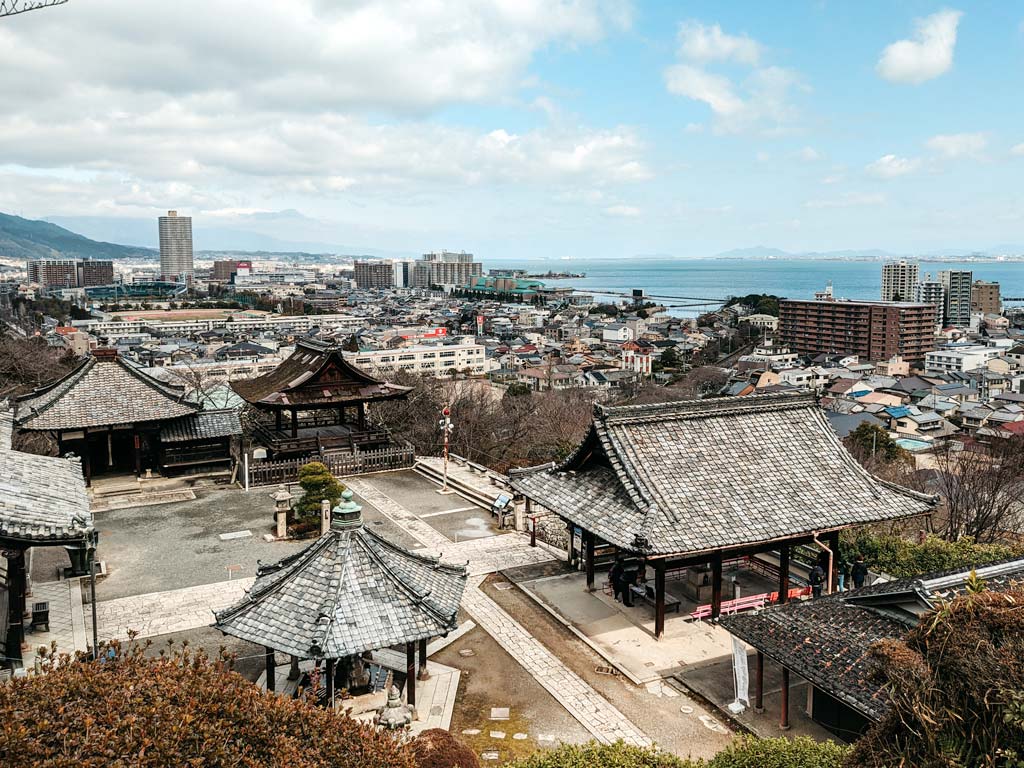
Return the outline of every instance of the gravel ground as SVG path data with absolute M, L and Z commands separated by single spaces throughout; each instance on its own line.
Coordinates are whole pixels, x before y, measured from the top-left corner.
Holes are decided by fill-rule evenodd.
M 596 668 L 608 664 L 588 646 L 518 589 L 497 590 L 495 584 L 506 580 L 503 576 L 493 575 L 484 583 L 484 591 L 507 612 L 521 623 L 554 654 L 645 732 L 663 749 L 683 757 L 711 757 L 726 746 L 734 737 L 731 731 L 722 732 L 708 728 L 700 719 L 701 714 L 717 721 L 723 729 L 727 727 L 722 719 L 685 693 L 675 696 L 657 695 L 642 687 L 634 686 L 627 678 L 597 673 Z M 691 714 L 680 711 L 683 706 L 693 708 Z

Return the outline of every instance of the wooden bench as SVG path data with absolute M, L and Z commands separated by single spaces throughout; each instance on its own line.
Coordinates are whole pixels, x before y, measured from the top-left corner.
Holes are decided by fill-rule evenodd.
M 778 592 L 772 592 L 742 597 L 734 600 L 722 601 L 720 615 L 728 615 L 742 611 L 759 609 L 778 602 Z M 711 617 L 711 604 L 700 606 L 690 614 L 691 618 L 697 620 L 705 619 Z M 811 594 L 811 590 L 808 586 L 789 589 L 788 595 L 790 600 L 798 599 L 803 596 Z
M 656 607 L 656 595 L 653 587 L 646 585 L 631 585 L 630 589 L 634 597 L 643 600 L 652 606 Z M 665 608 L 665 612 L 672 611 L 679 613 L 681 608 L 681 600 L 671 595 L 666 592 L 664 596 Z

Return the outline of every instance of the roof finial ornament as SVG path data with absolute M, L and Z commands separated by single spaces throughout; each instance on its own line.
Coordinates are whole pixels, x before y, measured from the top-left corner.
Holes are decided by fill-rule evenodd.
M 353 492 L 347 488 L 341 493 L 342 499 L 332 510 L 331 519 L 331 530 L 350 530 L 362 527 L 362 506 L 353 501 Z

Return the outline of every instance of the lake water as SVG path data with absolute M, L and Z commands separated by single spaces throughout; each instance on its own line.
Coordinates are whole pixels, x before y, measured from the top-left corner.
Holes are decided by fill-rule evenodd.
M 568 285 L 597 295 L 628 294 L 635 288 L 643 288 L 648 295 L 664 297 L 693 297 L 706 301 L 698 302 L 683 298 L 663 298 L 662 303 L 675 306 L 672 314 L 695 315 L 712 305 L 707 301 L 756 293 L 773 294 L 788 298 L 811 298 L 831 280 L 835 297 L 853 299 L 880 299 L 882 262 L 873 261 L 791 260 L 670 260 L 666 259 L 574 260 L 562 261 L 547 260 L 511 262 L 486 260 L 485 268 L 524 268 L 535 272 L 562 271 L 587 274 L 585 278 L 543 281 L 549 285 Z M 975 279 L 1000 282 L 1003 297 L 1024 297 L 1024 262 L 991 261 L 983 262 L 921 262 L 920 275 L 931 274 L 935 276 L 940 270 L 961 269 L 973 271 Z

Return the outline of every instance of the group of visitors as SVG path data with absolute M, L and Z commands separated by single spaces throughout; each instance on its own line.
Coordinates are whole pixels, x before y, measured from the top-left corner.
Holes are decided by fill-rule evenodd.
M 627 559 L 620 556 L 616 558 L 609 572 L 609 579 L 611 583 L 615 600 L 622 603 L 628 607 L 632 607 L 633 601 L 632 587 L 637 584 L 641 567 L 638 561 L 632 558 Z
M 837 565 L 837 591 L 841 592 L 846 590 L 846 578 L 851 576 L 854 589 L 859 589 L 865 585 L 868 569 L 863 555 L 858 554 L 852 566 L 841 559 Z M 823 553 L 809 573 L 808 580 L 812 590 L 812 595 L 815 599 L 821 596 L 826 578 L 825 566 L 828 562 L 828 555 Z

